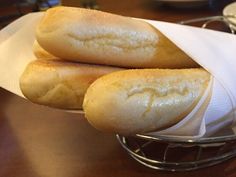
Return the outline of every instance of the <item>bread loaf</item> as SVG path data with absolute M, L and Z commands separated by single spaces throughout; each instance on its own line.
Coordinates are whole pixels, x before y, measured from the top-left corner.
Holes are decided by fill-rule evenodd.
M 85 116 L 94 127 L 102 131 L 109 132 L 118 133 L 126 135 L 138 133 L 144 133 L 163 129 L 169 127 L 183 119 L 193 108 L 197 103 L 206 89 L 210 80 L 210 74 L 203 69 L 154 69 L 139 69 L 135 70 L 128 70 L 115 72 L 104 76 L 96 80 L 88 89 L 85 96 L 83 106 Z
M 90 84 L 99 77 L 105 74 L 120 70 L 121 68 L 110 67 L 95 65 L 90 65 L 75 63 L 59 61 L 60 60 L 35 60 L 27 66 L 25 70 L 20 79 L 20 87 L 23 94 L 30 100 L 35 103 L 63 109 L 81 109 L 84 96 L 85 93 Z
M 37 28 L 36 34 L 37 40 L 44 49 L 53 55 L 64 59 L 81 62 L 98 64 L 102 64 L 126 67 L 131 68 L 191 68 L 199 65 L 195 62 L 159 31 L 155 28 L 146 22 L 128 17 L 121 16 L 95 10 L 61 6 L 49 9 L 44 16 Z

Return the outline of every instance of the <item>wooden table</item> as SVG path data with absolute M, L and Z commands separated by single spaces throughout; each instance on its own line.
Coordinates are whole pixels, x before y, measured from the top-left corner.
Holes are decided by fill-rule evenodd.
M 0 177 L 102 177 L 106 176 L 117 177 L 151 177 L 157 176 L 162 177 L 166 176 L 187 177 L 211 176 L 218 177 L 231 177 L 236 176 L 236 159 L 233 159 L 219 165 L 191 172 L 172 173 L 170 172 L 162 172 L 149 169 L 139 164 L 128 156 L 119 144 L 114 135 L 102 133 L 91 127 L 86 121 L 83 116 L 30 103 L 29 101 L 12 94 L 0 88 L 0 171 Z M 197 17 L 220 14 L 217 12 L 213 12 L 206 8 L 191 10 L 193 9 L 183 10 L 158 6 L 155 2 L 146 0 L 126 1 L 117 1 L 99 0 L 100 9 L 114 13 L 136 17 L 175 22 L 178 21 Z M 73 2 L 67 1 L 68 5 Z

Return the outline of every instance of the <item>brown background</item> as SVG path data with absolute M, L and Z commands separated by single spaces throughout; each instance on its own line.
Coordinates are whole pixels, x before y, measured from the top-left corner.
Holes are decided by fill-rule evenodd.
M 182 177 L 192 176 L 193 177 L 206 176 L 213 177 L 231 177 L 236 176 L 236 160 L 233 159 L 219 165 L 191 172 L 180 172 L 176 173 L 156 171 L 145 167 L 139 164 L 128 156 L 118 143 L 114 135 L 99 132 L 90 126 L 81 115 L 70 113 L 33 104 L 0 88 L 0 177 L 76 177 L 80 176 L 85 177 L 102 177 L 106 176 L 115 177 L 122 177 L 126 176 L 133 177 L 171 176 Z M 153 1 L 144 0 L 128 1 L 117 1 L 99 0 L 100 9 L 114 13 L 136 17 L 152 19 L 175 22 L 192 18 L 219 14 L 220 11 L 216 12 L 212 11 L 207 8 L 183 10 L 160 6 Z M 63 3 L 70 5 L 78 5 L 78 0 L 73 2 L 63 1 Z

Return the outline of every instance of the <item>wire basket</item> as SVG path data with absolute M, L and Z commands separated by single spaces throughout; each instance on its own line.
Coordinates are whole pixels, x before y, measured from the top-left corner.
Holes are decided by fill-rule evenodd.
M 121 145 L 127 152 L 131 157 L 141 164 L 150 168 L 158 170 L 175 171 L 189 171 L 198 169 L 218 164 L 236 156 L 236 135 L 233 133 L 227 135 L 221 136 L 214 136 L 193 140 L 174 139 L 174 138 L 163 136 L 159 136 L 141 135 L 139 134 L 134 136 L 128 137 L 122 136 L 117 134 L 116 136 L 118 140 Z M 202 23 L 201 26 L 203 28 L 207 28 L 210 24 L 214 22 L 218 22 L 222 24 L 227 27 L 232 34 L 235 34 L 236 25 L 232 24 L 225 16 L 211 16 L 213 17 L 208 17 L 189 20 L 180 22 L 180 24 L 185 24 Z
M 140 163 L 150 168 L 158 170 L 175 171 L 189 171 L 218 164 L 235 156 L 236 156 L 236 136 L 232 135 L 220 137 L 208 138 L 200 139 L 195 141 L 193 140 L 187 140 L 183 141 L 174 139 L 170 139 L 165 137 L 155 137 L 143 135 L 138 135 L 131 137 L 125 137 L 120 135 L 116 135 L 119 142 L 126 151 L 127 151 L 130 156 Z

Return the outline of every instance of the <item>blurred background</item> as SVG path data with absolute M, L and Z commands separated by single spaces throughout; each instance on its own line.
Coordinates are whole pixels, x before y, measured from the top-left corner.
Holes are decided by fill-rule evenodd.
M 222 10 L 225 6 L 234 0 L 173 0 L 144 0 L 122 1 L 118 3 L 112 0 L 0 0 L 0 28 L 2 28 L 20 16 L 32 12 L 43 11 L 51 7 L 59 5 L 63 5 L 97 9 L 123 15 L 141 18 L 146 18 L 156 20 L 160 20 L 174 22 L 190 19 L 194 16 L 195 17 L 201 17 L 215 15 L 222 15 Z M 183 19 L 176 18 L 176 15 L 173 15 L 173 18 L 170 18 L 171 14 L 179 14 Z M 199 8 L 202 11 L 199 14 Z M 164 18 L 168 15 L 168 19 Z

